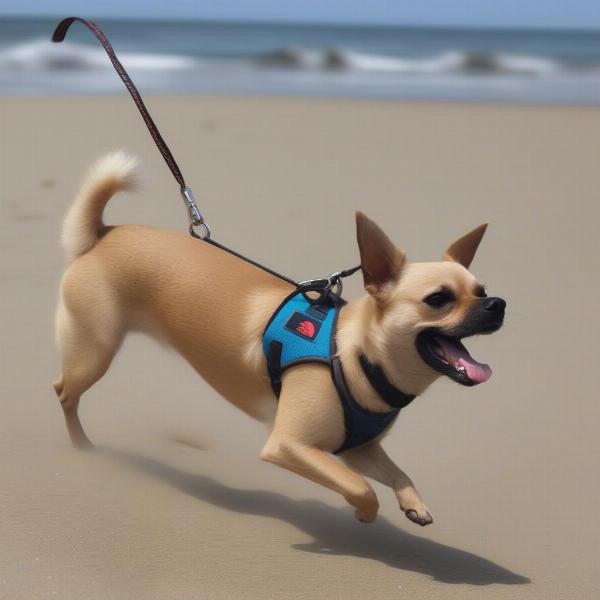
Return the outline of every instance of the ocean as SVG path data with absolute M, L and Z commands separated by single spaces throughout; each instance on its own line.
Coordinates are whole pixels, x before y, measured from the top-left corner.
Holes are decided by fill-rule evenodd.
M 282 24 L 98 20 L 139 89 L 149 92 L 315 96 L 416 100 L 475 101 L 533 103 L 600 104 L 600 31 L 572 31 L 465 29 Z M 58 19 L 16 19 L 0 18 L 0 94 L 114 93 L 124 90 L 101 46 L 90 31 L 76 23 L 63 44 L 53 44 L 49 40 Z

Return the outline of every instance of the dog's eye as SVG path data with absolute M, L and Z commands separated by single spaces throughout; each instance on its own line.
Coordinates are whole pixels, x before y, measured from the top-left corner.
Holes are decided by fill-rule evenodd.
M 423 302 L 432 307 L 437 308 L 441 307 L 455 300 L 453 294 L 447 291 L 440 291 L 431 294 L 424 298 Z
M 478 286 L 475 291 L 474 294 L 476 297 L 483 298 L 487 297 L 485 286 Z

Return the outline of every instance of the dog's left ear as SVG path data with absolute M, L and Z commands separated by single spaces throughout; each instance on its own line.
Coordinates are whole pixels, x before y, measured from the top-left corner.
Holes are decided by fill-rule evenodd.
M 473 260 L 480 243 L 487 228 L 487 223 L 479 226 L 457 240 L 448 247 L 443 257 L 444 261 L 453 261 L 459 263 L 468 269 Z
M 356 212 L 356 218 L 357 238 L 360 254 L 364 285 L 367 292 L 375 297 L 380 296 L 388 284 L 392 283 L 398 280 L 405 261 L 405 255 L 403 251 L 396 247 L 380 227 L 361 212 Z

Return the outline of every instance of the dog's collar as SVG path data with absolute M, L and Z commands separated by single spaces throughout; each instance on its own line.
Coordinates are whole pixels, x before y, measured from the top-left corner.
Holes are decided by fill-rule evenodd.
M 386 403 L 392 407 L 400 409 L 406 406 L 415 399 L 415 395 L 406 394 L 394 386 L 387 377 L 380 366 L 374 365 L 368 360 L 364 354 L 360 354 L 359 361 L 362 369 L 369 382 L 377 393 Z

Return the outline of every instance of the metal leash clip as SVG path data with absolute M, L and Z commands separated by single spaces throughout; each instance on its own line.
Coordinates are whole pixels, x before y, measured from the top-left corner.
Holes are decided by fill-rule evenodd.
M 195 197 L 191 188 L 185 187 L 182 192 L 182 196 L 188 210 L 190 221 L 189 232 L 192 236 L 202 240 L 211 238 L 211 230 L 209 226 L 205 221 L 203 216 L 198 207 Z M 200 232 L 196 232 L 196 228 L 201 228 Z
M 341 271 L 337 271 L 324 278 L 312 279 L 299 282 L 297 287 L 320 291 L 326 293 L 330 291 L 335 287 L 334 293 L 338 296 L 341 296 L 343 288 L 342 278 L 343 272 Z

